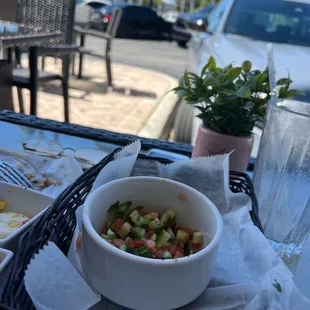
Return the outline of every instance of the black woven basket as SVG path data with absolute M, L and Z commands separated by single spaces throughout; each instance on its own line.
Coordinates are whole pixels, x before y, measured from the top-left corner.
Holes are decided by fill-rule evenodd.
M 99 163 L 88 170 L 82 175 L 71 185 L 59 195 L 52 205 L 31 227 L 19 240 L 17 247 L 10 269 L 9 276 L 6 281 L 5 288 L 1 298 L 0 309 L 35 309 L 32 302 L 25 289 L 24 282 L 24 273 L 30 260 L 49 240 L 54 242 L 66 256 L 67 255 L 76 225 L 75 212 L 77 208 L 83 204 L 97 176 L 103 167 L 113 160 L 115 153 L 120 149 L 116 149 Z M 252 210 L 250 214 L 255 225 L 262 230 L 258 215 L 258 207 L 251 180 L 246 174 L 241 173 L 231 172 L 230 177 L 230 187 L 233 192 L 243 192 L 250 196 L 252 203 Z M 166 164 L 172 161 L 139 154 L 138 158 L 142 159 L 155 160 Z

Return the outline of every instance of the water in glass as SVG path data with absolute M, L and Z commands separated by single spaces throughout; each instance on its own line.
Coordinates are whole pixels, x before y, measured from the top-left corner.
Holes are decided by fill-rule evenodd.
M 306 240 L 310 230 L 310 104 L 291 100 L 286 100 L 269 105 L 268 109 L 265 128 L 263 134 L 259 152 L 255 167 L 254 176 L 254 184 L 258 200 L 260 216 L 266 237 L 270 240 L 275 249 L 293 272 L 294 272 L 299 254 L 301 253 L 303 245 Z

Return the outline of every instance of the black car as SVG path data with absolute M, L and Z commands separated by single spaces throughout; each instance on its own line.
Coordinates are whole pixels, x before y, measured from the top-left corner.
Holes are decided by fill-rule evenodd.
M 205 23 L 209 14 L 213 9 L 215 5 L 210 5 L 200 9 L 198 12 L 192 13 L 183 13 L 179 14 L 178 18 L 173 26 L 172 37 L 180 46 L 186 46 L 187 42 L 190 40 L 191 36 L 190 32 L 188 29 L 188 27 L 194 30 L 201 30 L 205 25 Z
M 167 22 L 149 7 L 141 6 L 125 3 L 116 3 L 109 6 L 103 7 L 100 11 L 100 16 L 97 16 L 96 19 L 92 18 L 91 25 L 94 28 L 105 31 L 111 19 L 114 8 L 122 8 L 122 14 L 119 27 L 116 36 L 120 38 L 141 39 L 171 39 L 172 23 Z

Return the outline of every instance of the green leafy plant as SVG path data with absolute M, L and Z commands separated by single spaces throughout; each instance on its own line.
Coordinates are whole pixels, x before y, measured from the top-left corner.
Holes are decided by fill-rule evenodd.
M 218 68 L 215 59 L 211 56 L 201 72 L 200 76 L 194 73 L 186 72 L 180 77 L 178 87 L 173 89 L 177 95 L 188 103 L 194 105 L 201 113 L 196 116 L 202 119 L 204 126 L 211 130 L 219 133 L 237 136 L 250 136 L 256 122 L 262 120 L 265 114 L 268 101 L 271 97 L 268 68 L 263 71 L 257 70 L 252 70 L 252 65 L 250 61 L 244 61 L 241 67 L 233 67 L 231 64 L 224 68 Z M 280 86 L 278 98 L 289 98 L 296 94 L 303 95 L 299 90 L 289 88 L 292 82 L 288 73 L 288 78 L 282 78 L 276 82 Z

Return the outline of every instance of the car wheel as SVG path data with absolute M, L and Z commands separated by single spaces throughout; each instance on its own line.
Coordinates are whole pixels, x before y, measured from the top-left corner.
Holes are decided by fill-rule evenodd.
M 194 115 L 194 111 L 193 107 L 183 101 L 181 101 L 178 106 L 174 122 L 174 140 L 178 142 L 191 143 L 192 135 L 193 119 Z
M 179 47 L 186 48 L 187 46 L 187 41 L 178 41 L 177 43 Z

